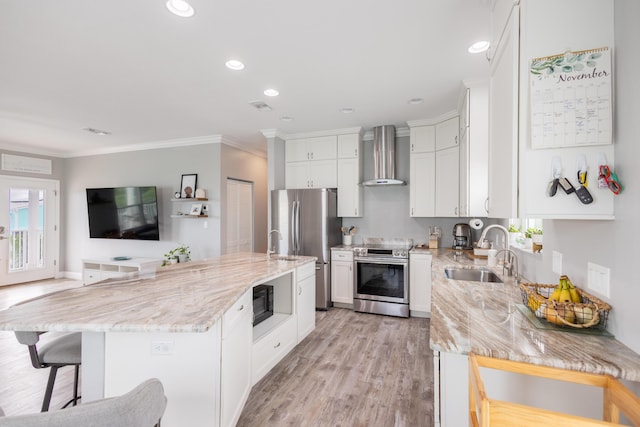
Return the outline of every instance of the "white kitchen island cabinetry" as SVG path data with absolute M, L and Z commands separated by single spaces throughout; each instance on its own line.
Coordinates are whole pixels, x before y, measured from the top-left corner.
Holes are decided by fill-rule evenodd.
M 429 253 L 424 253 L 411 250 L 409 257 L 409 303 L 410 313 L 412 317 L 430 317 L 431 313 L 431 292 L 432 280 L 431 276 L 432 272 L 432 255 Z
M 82 276 L 84 285 L 88 285 L 108 279 L 120 279 L 141 274 L 153 274 L 162 263 L 162 260 L 150 258 L 134 258 L 136 257 L 125 260 L 116 260 L 112 258 L 104 258 L 82 259 Z
M 296 305 L 297 321 L 297 343 L 299 343 L 311 333 L 315 328 L 315 314 L 316 298 L 315 277 L 315 270 L 316 268 L 314 263 L 309 263 L 296 269 L 297 295 Z
M 243 409 L 252 387 L 251 364 L 253 311 L 252 307 L 253 297 L 253 292 L 251 288 L 223 315 L 222 324 L 221 367 L 220 375 L 221 381 L 220 392 L 221 408 L 221 426 L 234 426 L 237 422 Z
M 361 186 L 363 165 L 362 145 L 363 145 L 360 133 L 338 136 L 337 185 L 337 217 L 363 217 L 363 190 Z
M 335 306 L 345 308 L 353 308 L 354 278 L 353 253 L 352 249 L 332 248 L 331 253 L 331 299 Z
M 337 188 L 337 135 L 325 136 L 287 140 L 285 148 L 285 160 L 286 164 L 285 183 L 287 189 L 304 188 Z

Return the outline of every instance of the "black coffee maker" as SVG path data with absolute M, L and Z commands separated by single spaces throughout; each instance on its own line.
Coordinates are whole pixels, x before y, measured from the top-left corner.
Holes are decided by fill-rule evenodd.
M 471 249 L 473 246 L 472 238 L 471 229 L 469 225 L 464 223 L 459 223 L 454 225 L 453 232 L 453 249 Z

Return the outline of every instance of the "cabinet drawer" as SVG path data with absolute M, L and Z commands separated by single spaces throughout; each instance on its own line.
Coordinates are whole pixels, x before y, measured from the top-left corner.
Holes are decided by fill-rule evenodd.
M 304 265 L 297 268 L 297 281 L 300 281 L 305 278 L 315 275 L 315 263 L 311 262 L 313 263 L 308 263 Z
M 296 345 L 297 339 L 297 323 L 296 316 L 292 315 L 287 320 L 280 324 L 269 333 L 261 338 L 253 344 L 252 355 L 253 384 L 257 383 L 266 374 Z
M 334 261 L 353 261 L 353 252 L 351 251 L 341 251 L 333 250 L 332 253 L 331 259 Z
M 85 268 L 83 272 L 83 283 L 86 285 L 95 283 L 100 281 L 101 277 L 100 270 L 94 269 L 87 269 Z
M 236 323 L 240 321 L 246 316 L 253 316 L 252 303 L 253 289 L 250 289 L 224 313 L 222 321 L 222 337 L 224 338 L 230 330 L 232 331 Z

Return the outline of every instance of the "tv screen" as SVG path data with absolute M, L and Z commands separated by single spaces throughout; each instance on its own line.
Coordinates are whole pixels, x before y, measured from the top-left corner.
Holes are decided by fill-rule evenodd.
M 158 212 L 156 186 L 142 187 L 92 188 L 86 189 L 88 209 L 89 229 L 91 238 L 123 239 L 152 240 L 159 240 Z

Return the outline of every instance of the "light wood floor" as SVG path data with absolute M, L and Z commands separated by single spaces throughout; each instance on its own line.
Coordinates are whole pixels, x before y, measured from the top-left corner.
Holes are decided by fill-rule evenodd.
M 349 310 L 334 308 L 327 312 L 316 312 L 317 328 L 264 378 L 253 388 L 237 426 L 322 426 L 433 427 L 433 365 L 432 352 L 429 348 L 429 324 L 427 319 L 414 318 L 406 319 L 358 313 Z M 39 411 L 49 370 L 36 370 L 31 366 L 25 346 L 18 344 L 13 333 L 0 331 L 0 405 L 9 416 Z M 79 281 L 52 280 L 0 288 L 0 309 L 39 295 L 81 285 Z M 60 369 L 51 405 L 52 409 L 58 408 L 71 397 L 73 372 L 71 368 Z
M 237 426 L 373 426 L 377 427 L 392 426 L 433 426 L 433 363 L 432 352 L 429 348 L 429 324 L 427 319 L 412 318 L 406 319 L 358 313 L 349 310 L 334 308 L 327 312 L 317 312 L 317 328 L 264 378 L 254 387 Z

